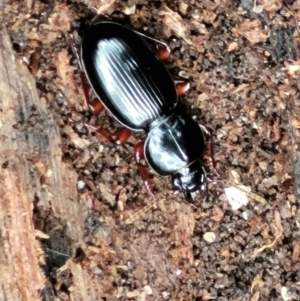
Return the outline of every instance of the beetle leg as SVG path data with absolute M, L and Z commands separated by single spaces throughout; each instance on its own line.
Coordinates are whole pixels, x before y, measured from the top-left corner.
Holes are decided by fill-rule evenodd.
M 81 125 L 90 129 L 95 132 L 97 136 L 101 136 L 108 140 L 109 142 L 120 145 L 125 144 L 131 135 L 131 131 L 129 129 L 125 128 L 121 128 L 118 130 L 117 131 L 115 135 L 115 138 L 106 130 L 102 128 L 98 128 L 86 122 L 78 121 L 72 120 L 74 119 L 69 118 L 69 122 L 70 121 L 76 124 L 81 124 Z
M 155 43 L 157 48 L 157 55 L 160 60 L 167 60 L 170 56 L 171 52 L 171 48 L 167 45 L 167 43 L 161 41 L 148 36 L 144 34 L 137 31 L 133 31 L 136 33 L 144 38 L 145 38 Z
M 95 114 L 100 114 L 104 109 L 104 107 L 100 100 L 97 98 L 90 99 L 90 87 L 85 75 L 83 71 L 80 71 L 80 77 L 82 85 L 83 93 L 84 91 L 84 96 L 88 105 L 90 110 Z
M 90 86 L 86 78 L 79 55 L 77 49 L 75 40 L 73 35 L 71 34 L 67 35 L 67 37 L 70 44 L 73 55 L 76 57 L 79 66 L 80 72 L 80 78 L 84 95 L 84 96 L 89 107 L 91 111 L 95 114 L 99 114 L 104 110 L 104 106 L 98 98 L 95 98 L 91 99 L 90 96 Z
M 182 95 L 187 92 L 190 88 L 190 86 L 191 86 L 189 81 L 183 81 L 185 82 L 180 82 L 176 83 L 176 87 L 177 93 L 178 95 Z
M 146 187 L 150 195 L 154 198 L 154 196 L 152 192 L 152 189 L 150 185 L 149 178 L 146 166 L 140 162 L 142 161 L 140 160 L 144 159 L 144 142 L 140 142 L 134 146 L 134 155 L 136 163 L 137 163 L 138 169 Z
M 171 75 L 176 85 L 177 94 L 180 95 L 182 95 L 187 92 L 190 88 L 191 87 L 190 80 L 181 76 L 177 75 Z
M 118 144 L 122 144 L 126 143 L 129 138 L 131 135 L 131 131 L 127 128 L 122 128 L 118 130 L 116 134 L 115 143 Z
M 130 130 L 126 128 L 122 128 L 118 130 L 114 139 L 105 129 L 99 128 L 97 129 L 96 130 L 96 134 L 103 136 L 105 138 L 112 143 L 118 144 L 120 145 L 126 143 L 131 134 L 131 132 Z
M 214 159 L 214 153 L 213 148 L 212 137 L 211 132 L 213 131 L 209 128 L 202 125 L 200 125 L 200 127 L 204 136 L 205 140 L 205 153 L 204 158 L 207 164 L 207 165 L 217 177 L 221 177 L 220 176 L 216 169 L 216 163 Z
M 122 128 L 117 131 L 116 136 L 114 139 L 111 135 L 111 134 L 104 129 L 100 128 L 97 128 L 93 126 L 88 123 L 82 123 L 82 125 L 91 129 L 97 133 L 95 134 L 97 134 L 102 136 L 112 143 L 120 144 L 124 144 L 127 141 L 131 134 L 130 130 L 126 128 Z M 87 103 L 91 111 L 95 114 L 100 114 L 104 109 L 104 107 L 100 100 L 97 98 L 90 99 L 90 87 L 85 75 L 83 71 L 80 72 L 80 77 L 84 94 Z
M 170 57 L 171 53 L 171 49 L 167 44 L 161 42 L 159 42 L 163 44 L 158 44 L 157 47 L 157 51 L 158 51 L 157 55 L 160 60 L 166 60 Z

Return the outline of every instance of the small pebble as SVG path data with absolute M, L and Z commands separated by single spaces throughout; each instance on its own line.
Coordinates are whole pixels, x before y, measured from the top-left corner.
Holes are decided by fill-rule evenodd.
M 204 240 L 210 243 L 214 242 L 216 237 L 215 233 L 213 232 L 206 232 L 203 236 Z

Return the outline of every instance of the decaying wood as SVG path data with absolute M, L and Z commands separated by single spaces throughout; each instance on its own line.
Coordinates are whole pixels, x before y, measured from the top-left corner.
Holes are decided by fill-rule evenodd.
M 0 156 L 0 225 L 1 233 L 0 256 L 0 300 L 40 300 L 41 293 L 46 286 L 46 279 L 43 265 L 44 255 L 40 243 L 41 238 L 51 239 L 52 230 L 45 236 L 41 235 L 43 227 L 36 231 L 34 224 L 34 214 L 37 210 L 46 212 L 48 210 L 52 216 L 61 221 L 55 227 L 60 228 L 65 227 L 66 235 L 72 240 L 80 241 L 82 236 L 83 222 L 78 213 L 80 209 L 77 202 L 76 183 L 76 176 L 61 162 L 60 139 L 59 129 L 48 110 L 46 101 L 38 97 L 34 80 L 22 60 L 14 55 L 9 38 L 5 30 L 0 31 L 0 128 L 1 145 Z M 73 264 L 72 269 L 77 270 L 74 274 L 75 280 L 79 283 L 83 280 L 80 267 Z M 86 292 L 84 288 L 79 285 L 80 291 L 76 292 L 78 301 Z
M 300 19 L 299 1 L 151 1 L 95 0 L 73 1 L 28 1 L 0 3 L 0 27 L 6 25 L 8 32 L 0 33 L 0 135 L 1 139 L 0 162 L 0 301 L 5 300 L 215 300 L 299 300 L 299 219 L 298 202 L 300 194 L 299 125 L 299 33 L 296 25 Z M 128 20 L 123 20 L 129 27 L 169 43 L 172 49 L 172 55 L 166 65 L 169 71 L 192 79 L 192 90 L 178 102 L 185 104 L 196 121 L 213 128 L 215 158 L 222 180 L 216 185 L 209 183 L 208 193 L 196 199 L 196 209 L 184 202 L 182 195 L 172 192 L 169 179 L 151 175 L 157 205 L 146 213 L 142 210 L 152 206 L 132 157 L 133 145 L 143 139 L 142 134 L 133 135 L 126 146 L 116 146 L 95 137 L 85 129 L 67 122 L 71 116 L 114 131 L 118 126 L 106 111 L 100 116 L 89 115 L 80 84 L 78 68 L 67 38 L 71 33 L 78 44 L 84 27 L 94 20 L 96 10 L 121 19 L 120 11 L 128 15 Z M 221 184 L 229 181 L 243 186 L 250 201 L 242 204 L 240 194 L 233 190 L 229 201 Z M 133 218 L 140 212 L 145 214 L 137 220 Z M 6 19 L 1 22 L 3 11 Z M 239 207 L 232 207 L 234 200 Z

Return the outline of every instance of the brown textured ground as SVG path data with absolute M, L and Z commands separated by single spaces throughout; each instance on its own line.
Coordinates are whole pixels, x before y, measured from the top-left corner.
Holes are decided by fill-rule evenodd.
M 298 204 L 300 187 L 294 195 L 293 165 L 297 184 L 300 172 L 299 141 L 299 34 L 296 27 L 300 19 L 300 1 L 281 0 L 203 1 L 99 1 L 86 3 L 41 1 L 12 2 L 5 5 L 5 22 L 16 56 L 23 59 L 34 77 L 39 95 L 60 127 L 63 166 L 79 175 L 72 196 L 66 196 L 78 210 L 52 210 L 53 202 L 37 198 L 34 204 L 33 217 L 34 228 L 48 236 L 37 235 L 44 251 L 45 261 L 41 266 L 46 278 L 44 289 L 40 293 L 42 300 L 258 300 L 300 300 L 300 240 Z M 196 120 L 213 128 L 215 156 L 222 179 L 242 183 L 266 201 L 260 202 L 250 199 L 248 205 L 233 211 L 225 196 L 223 185 L 210 185 L 207 198 L 197 201 L 195 209 L 182 200 L 182 195 L 172 193 L 169 181 L 153 174 L 152 179 L 158 200 L 156 208 L 132 224 L 126 226 L 125 219 L 137 212 L 150 201 L 132 158 L 133 146 L 143 135 L 134 135 L 126 146 L 116 146 L 94 136 L 84 128 L 73 127 L 68 121 L 69 114 L 78 119 L 90 117 L 83 97 L 75 61 L 66 38 L 66 33 L 73 33 L 76 37 L 82 20 L 90 20 L 95 13 L 87 8 L 100 8 L 99 13 L 111 13 L 117 10 L 128 13 L 128 26 L 169 42 L 174 52 L 167 66 L 173 74 L 183 70 L 183 75 L 192 79 L 192 89 L 182 100 Z M 117 124 L 105 113 L 90 122 L 114 130 Z

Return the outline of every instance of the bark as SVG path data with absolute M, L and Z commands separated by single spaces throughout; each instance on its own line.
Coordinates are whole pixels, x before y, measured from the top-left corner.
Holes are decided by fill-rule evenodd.
M 0 256 L 0 300 L 40 300 L 43 294 L 47 300 L 52 299 L 53 293 L 47 289 L 48 285 L 46 278 L 48 271 L 44 269 L 44 257 L 48 260 L 52 258 L 50 248 L 45 250 L 50 254 L 44 254 L 40 244 L 51 246 L 64 246 L 64 241 L 68 241 L 68 253 L 63 256 L 66 261 L 72 252 L 72 240 L 80 242 L 83 235 L 83 219 L 79 213 L 80 207 L 77 201 L 76 182 L 76 177 L 61 160 L 60 139 L 59 129 L 52 116 L 47 109 L 46 99 L 39 99 L 36 89 L 34 80 L 21 58 L 15 56 L 7 33 L 5 29 L 0 32 L 0 135 L 1 139 L 0 162 L 0 225 L 1 233 Z M 75 271 L 74 278 L 80 290 L 75 289 L 71 295 L 76 295 L 75 300 L 81 300 L 86 293 L 86 288 L 80 284 L 84 279 L 80 266 L 70 262 L 70 268 Z M 67 239 L 58 240 L 58 231 L 64 231 Z M 47 223 L 47 219 L 39 222 L 41 215 L 48 216 L 48 220 L 53 220 L 57 223 Z

